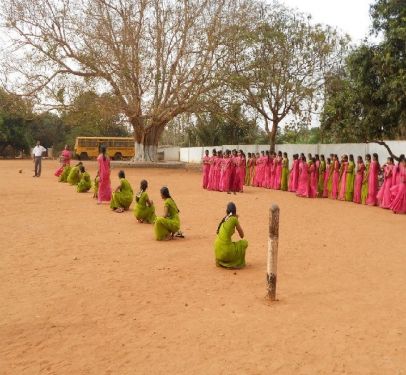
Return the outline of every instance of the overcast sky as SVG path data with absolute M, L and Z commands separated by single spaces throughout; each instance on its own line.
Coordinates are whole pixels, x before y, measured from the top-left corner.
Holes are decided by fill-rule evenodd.
M 358 42 L 365 38 L 368 34 L 370 25 L 369 8 L 374 1 L 372 0 L 280 0 L 281 2 L 290 7 L 297 8 L 303 12 L 311 14 L 315 22 L 320 23 L 328 24 L 334 27 L 337 27 L 344 32 L 350 35 L 350 36 L 354 42 Z

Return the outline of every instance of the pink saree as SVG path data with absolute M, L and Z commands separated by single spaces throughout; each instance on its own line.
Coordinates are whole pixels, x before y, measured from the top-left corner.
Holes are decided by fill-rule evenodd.
M 355 179 L 354 190 L 353 202 L 356 203 L 360 204 L 361 202 L 362 182 L 363 182 L 365 167 L 364 163 L 358 163 L 357 166 L 357 170 Z
M 291 168 L 289 176 L 288 189 L 289 192 L 295 192 L 297 188 L 298 180 L 298 161 L 297 159 L 293 161 L 293 163 L 292 168 Z
M 378 187 L 378 175 L 379 165 L 377 161 L 372 161 L 370 164 L 369 174 L 368 179 L 368 196 L 366 202 L 366 204 L 374 206 L 377 204 L 377 199 L 376 199 Z
M 341 168 L 341 177 L 339 186 L 340 186 L 339 190 L 339 194 L 338 199 L 341 200 L 345 200 L 346 187 L 347 177 L 348 162 L 343 162 Z
M 202 160 L 203 168 L 203 182 L 202 182 L 204 190 L 205 189 L 207 189 L 209 181 L 209 177 L 211 166 L 211 157 L 207 156 L 204 156 Z
M 406 167 L 399 166 L 399 183 L 391 188 L 392 198 L 393 198 L 389 208 L 395 213 L 400 214 L 406 214 Z
M 99 203 L 106 201 L 110 201 L 112 192 L 111 193 L 110 176 L 110 161 L 108 157 L 104 157 L 101 153 L 97 159 L 98 163 L 99 177 L 98 200 Z
M 308 169 L 308 165 L 306 162 L 302 162 L 299 167 L 299 171 L 298 186 L 296 192 L 297 195 L 303 197 L 307 197 L 309 181 Z
M 394 166 L 392 165 L 386 165 L 384 171 L 384 182 L 379 191 L 377 195 L 377 201 L 380 207 L 388 209 L 390 207 L 392 199 L 391 192 L 390 190 L 392 186 L 393 178 L 393 174 L 392 174 Z
M 61 154 L 60 160 L 61 166 L 55 171 L 54 175 L 57 177 L 58 177 L 62 174 L 63 170 L 66 165 L 70 165 L 70 161 L 72 156 L 70 151 L 64 149 Z

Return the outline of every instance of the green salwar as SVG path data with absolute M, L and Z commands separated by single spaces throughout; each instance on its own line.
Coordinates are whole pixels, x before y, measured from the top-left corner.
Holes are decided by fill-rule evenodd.
M 129 182 L 125 178 L 121 178 L 123 179 L 120 179 L 120 190 L 112 194 L 112 198 L 110 202 L 110 208 L 114 209 L 121 208 L 127 210 L 130 206 L 133 200 L 133 191 Z
M 135 216 L 137 220 L 141 220 L 145 222 L 153 224 L 156 218 L 155 211 L 155 207 L 153 206 L 149 206 L 148 207 L 147 202 L 149 199 L 148 194 L 145 192 L 140 193 L 142 194 L 137 195 L 136 199 L 136 203 L 134 209 L 134 216 Z
M 98 197 L 99 180 L 99 176 L 96 176 L 94 180 L 93 189 L 94 194 L 93 197 L 96 198 Z
M 77 192 L 83 193 L 84 192 L 88 192 L 91 188 L 92 185 L 90 176 L 88 172 L 84 172 L 81 176 L 81 179 L 77 186 Z
M 154 229 L 156 240 L 160 241 L 166 239 L 168 235 L 173 234 L 180 230 L 180 224 L 179 211 L 176 204 L 172 198 L 167 198 L 164 202 L 164 206 L 168 208 L 168 217 L 156 217 L 154 225 Z
M 80 170 L 78 166 L 76 166 L 71 169 L 69 174 L 67 178 L 67 182 L 71 185 L 77 185 L 81 179 Z
M 251 178 L 251 169 L 248 162 L 247 161 L 246 168 L 245 180 L 244 185 L 246 186 L 250 186 Z
M 355 163 L 351 161 L 350 161 L 347 168 L 346 188 L 345 197 L 345 201 L 353 202 L 354 185 L 355 177 L 354 170 L 355 172 Z
M 282 162 L 282 167 L 281 186 L 281 190 L 283 191 L 287 191 L 288 189 L 289 168 L 289 160 L 284 158 Z
M 365 169 L 364 176 L 362 184 L 361 193 L 361 202 L 362 204 L 366 204 L 366 202 L 368 195 L 368 179 L 369 175 L 370 163 L 366 162 L 365 165 Z
M 318 195 L 319 197 L 323 197 L 324 187 L 324 180 L 326 168 L 326 162 L 324 161 L 320 161 L 319 171 L 318 186 Z
M 245 255 L 248 244 L 247 240 L 243 239 L 236 242 L 232 242 L 231 237 L 235 233 L 235 229 L 238 223 L 238 219 L 236 216 L 232 216 L 227 219 L 221 225 L 214 244 L 216 265 L 227 268 L 243 268 L 245 265 Z
M 68 165 L 66 165 L 63 170 L 62 174 L 60 176 L 58 181 L 66 183 L 71 170 L 71 167 Z

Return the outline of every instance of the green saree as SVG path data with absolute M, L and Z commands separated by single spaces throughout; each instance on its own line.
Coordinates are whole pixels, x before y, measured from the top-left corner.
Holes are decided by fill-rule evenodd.
M 134 216 L 135 216 L 137 220 L 142 220 L 143 222 L 152 223 L 154 222 L 156 217 L 155 212 L 155 207 L 153 206 L 148 206 L 146 202 L 150 200 L 147 193 L 143 191 L 144 192 L 142 192 L 136 196 L 136 203 L 134 209 Z
M 88 172 L 84 172 L 81 176 L 81 179 L 77 186 L 77 191 L 80 192 L 80 193 L 89 191 L 91 188 L 91 181 L 90 176 Z
M 154 224 L 154 229 L 156 240 L 160 241 L 165 239 L 168 235 L 176 233 L 180 228 L 180 224 L 179 211 L 176 204 L 172 198 L 167 198 L 164 202 L 164 206 L 168 208 L 168 217 L 157 217 Z
M 71 168 L 68 164 L 67 166 L 65 166 L 62 173 L 59 178 L 59 182 L 62 182 L 66 183 L 71 170 Z
M 369 162 L 365 162 L 365 170 L 362 184 L 361 193 L 361 202 L 362 204 L 366 204 L 366 200 L 368 196 L 368 179 L 369 175 L 370 163 Z
M 345 196 L 345 200 L 348 201 L 352 202 L 353 200 L 354 187 L 355 173 L 354 175 L 355 167 L 355 163 L 351 161 L 350 161 L 347 168 L 346 188 Z
M 232 242 L 231 238 L 235 231 L 235 228 L 238 223 L 238 219 L 236 216 L 232 216 L 227 219 L 221 225 L 214 244 L 216 265 L 227 268 L 243 268 L 245 265 L 245 255 L 248 245 L 248 241 L 244 239 L 234 242 Z
M 133 200 L 133 191 L 129 182 L 124 178 L 120 179 L 121 183 L 120 184 L 120 190 L 112 194 L 112 198 L 110 202 L 110 208 L 113 209 L 122 208 L 126 210 L 129 208 Z
M 71 185 L 77 185 L 79 182 L 81 178 L 80 174 L 80 170 L 78 166 L 76 166 L 71 169 L 69 174 L 67 178 L 67 182 Z
M 326 162 L 324 161 L 320 161 L 319 169 L 318 186 L 318 195 L 319 197 L 323 197 L 324 185 L 324 180 L 326 168 Z
M 289 168 L 289 160 L 284 158 L 282 161 L 282 169 L 281 186 L 281 190 L 283 191 L 287 191 L 288 189 Z

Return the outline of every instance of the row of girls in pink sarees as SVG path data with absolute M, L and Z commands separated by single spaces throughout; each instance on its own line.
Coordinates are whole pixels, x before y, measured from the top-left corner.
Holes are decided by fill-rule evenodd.
M 69 150 L 69 149 L 68 145 L 65 145 L 64 149 L 61 154 L 60 157 L 60 167 L 55 171 L 54 175 L 58 177 L 61 175 L 63 171 L 66 166 L 70 165 L 71 157 L 72 159 L 72 154 Z
M 300 197 L 316 198 L 318 194 L 318 173 L 317 166 L 318 164 L 316 158 L 311 158 L 307 163 L 305 155 L 301 155 L 298 164 L 299 171 L 298 186 L 296 190 L 296 195 Z
M 286 152 L 285 154 L 266 151 L 266 152 L 263 151 L 260 153 L 249 155 L 248 161 L 251 175 L 250 184 L 255 187 L 261 187 L 278 190 L 288 190 L 289 161 Z
M 234 150 L 231 152 L 230 150 L 226 150 L 224 157 L 221 151 L 213 150 L 211 158 L 209 157 L 209 153 L 207 149 L 202 161 L 203 165 L 203 188 L 208 190 L 219 191 L 230 193 L 243 192 L 243 187 L 245 182 L 246 172 L 246 165 L 245 154 L 241 151 Z

